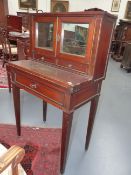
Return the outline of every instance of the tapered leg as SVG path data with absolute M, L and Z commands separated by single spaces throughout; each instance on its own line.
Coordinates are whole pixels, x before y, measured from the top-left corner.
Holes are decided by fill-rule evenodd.
M 9 92 L 11 92 L 11 77 L 9 72 L 7 72 L 8 84 L 9 88 Z
M 16 121 L 17 133 L 20 137 L 21 133 L 20 118 L 20 90 L 17 86 L 13 85 L 12 86 L 13 93 L 14 105 L 15 115 Z
M 47 109 L 47 101 L 46 103 L 43 99 L 43 120 L 45 123 L 46 119 Z
M 73 113 L 68 114 L 64 112 L 63 111 L 63 116 L 62 131 L 62 135 L 61 150 L 61 173 L 63 174 L 65 169 L 66 161 L 67 157 L 68 149 L 69 142 L 71 129 L 73 116 Z
M 97 96 L 91 100 L 90 112 L 89 117 L 87 130 L 86 141 L 85 146 L 85 150 L 87 150 L 89 146 L 91 136 L 94 122 L 97 108 L 99 99 L 99 96 Z
M 7 74 L 8 82 L 9 92 L 11 92 L 11 79 L 10 70 L 8 65 L 6 65 Z

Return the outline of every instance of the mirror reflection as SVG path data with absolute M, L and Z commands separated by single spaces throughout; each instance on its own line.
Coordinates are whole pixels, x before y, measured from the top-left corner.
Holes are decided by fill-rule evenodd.
M 51 50 L 53 50 L 53 26 L 54 28 L 53 23 L 49 23 L 45 22 L 43 24 L 43 22 L 41 23 L 36 23 L 36 30 L 37 28 L 36 32 L 37 30 L 36 35 L 36 47 L 39 48 L 45 48 Z
M 62 39 L 61 52 L 69 53 L 71 54 L 85 56 L 86 50 L 86 45 L 88 36 L 88 32 L 89 24 L 70 23 L 62 23 L 62 35 L 63 35 Z

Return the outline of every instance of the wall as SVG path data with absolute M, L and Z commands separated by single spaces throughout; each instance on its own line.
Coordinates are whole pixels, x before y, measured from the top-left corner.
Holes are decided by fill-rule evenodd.
M 109 12 L 111 12 L 112 0 L 69 0 L 69 11 L 82 11 L 86 9 L 93 8 L 95 7 L 100 8 Z M 17 10 L 18 11 L 25 11 L 20 9 L 19 10 L 18 1 L 19 0 L 8 0 L 9 8 L 9 13 L 15 15 L 16 15 Z M 38 9 L 40 9 L 44 11 L 45 12 L 50 12 L 50 0 L 38 0 Z M 119 13 L 115 12 L 114 14 L 112 11 L 113 14 L 118 15 L 118 19 L 123 19 L 125 14 L 126 6 L 128 0 L 121 0 L 120 9 L 119 8 Z M 30 11 L 31 13 L 31 10 Z
M 16 15 L 16 12 L 20 11 L 25 12 L 27 12 L 27 10 L 25 10 L 19 9 L 19 7 L 18 0 L 8 0 L 9 10 L 9 14 L 14 15 Z M 44 12 L 49 10 L 47 9 L 50 9 L 50 0 L 38 0 L 38 9 L 40 9 L 44 11 Z M 32 12 L 30 9 L 29 12 Z

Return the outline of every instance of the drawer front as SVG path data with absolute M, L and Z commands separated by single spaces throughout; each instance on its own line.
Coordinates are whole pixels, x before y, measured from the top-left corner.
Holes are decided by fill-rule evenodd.
M 86 87 L 87 88 L 81 89 L 81 90 L 77 92 L 72 95 L 71 103 L 71 107 L 75 107 L 73 106 L 77 107 L 86 102 L 90 99 L 96 96 L 97 95 L 99 95 L 99 87 L 98 83 L 93 83 L 95 84 L 91 84 Z
M 14 80 L 14 82 L 21 86 L 22 88 L 30 90 L 30 92 L 32 92 L 38 94 L 38 96 L 42 96 L 46 98 L 49 103 L 50 101 L 58 104 L 59 105 L 63 106 L 64 104 L 65 97 L 65 93 L 64 90 L 60 89 L 55 86 L 44 81 L 45 82 L 40 82 L 35 80 L 35 79 L 30 77 L 26 77 L 25 74 L 15 73 Z

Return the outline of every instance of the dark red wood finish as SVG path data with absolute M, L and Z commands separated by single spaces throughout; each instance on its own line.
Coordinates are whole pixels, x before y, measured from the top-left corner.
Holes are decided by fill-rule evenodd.
M 0 0 L 0 27 L 5 27 L 6 25 L 7 19 L 6 18 L 6 14 L 7 16 L 9 12 L 8 7 L 8 0 Z
M 13 15 L 7 15 L 7 28 L 8 32 L 11 31 L 22 32 L 22 17 L 20 17 Z
M 55 13 L 56 14 L 48 13 L 43 15 L 39 14 L 34 15 L 32 19 L 31 42 L 31 48 L 33 53 L 33 57 L 39 55 L 43 56 L 40 63 L 38 60 L 23 60 L 15 62 L 12 62 L 7 65 L 7 70 L 10 72 L 12 81 L 14 98 L 14 102 L 16 119 L 17 131 L 18 135 L 20 135 L 20 104 L 19 100 L 20 98 L 19 89 L 21 88 L 34 95 L 43 99 L 43 106 L 45 110 L 44 115 L 44 122 L 46 119 L 45 115 L 46 113 L 46 103 L 49 103 L 59 108 L 63 111 L 62 133 L 61 152 L 61 172 L 63 173 L 65 168 L 71 129 L 72 121 L 73 117 L 73 113 L 75 109 L 90 101 L 91 101 L 91 105 L 87 131 L 86 143 L 85 148 L 88 148 L 96 112 L 99 97 L 101 88 L 102 81 L 105 77 L 106 70 L 108 59 L 108 54 L 111 38 L 112 33 L 116 19 L 115 17 L 103 11 L 87 11 L 85 12 Z M 62 28 L 62 22 L 68 22 L 89 23 L 89 34 L 87 42 L 86 53 L 84 57 L 61 53 L 60 50 L 60 40 L 57 40 L 57 34 L 61 38 Z M 35 32 L 36 34 L 35 25 L 37 22 L 48 21 L 48 20 L 53 22 L 55 27 L 53 37 L 54 35 L 53 46 L 53 52 L 45 49 L 35 47 Z

